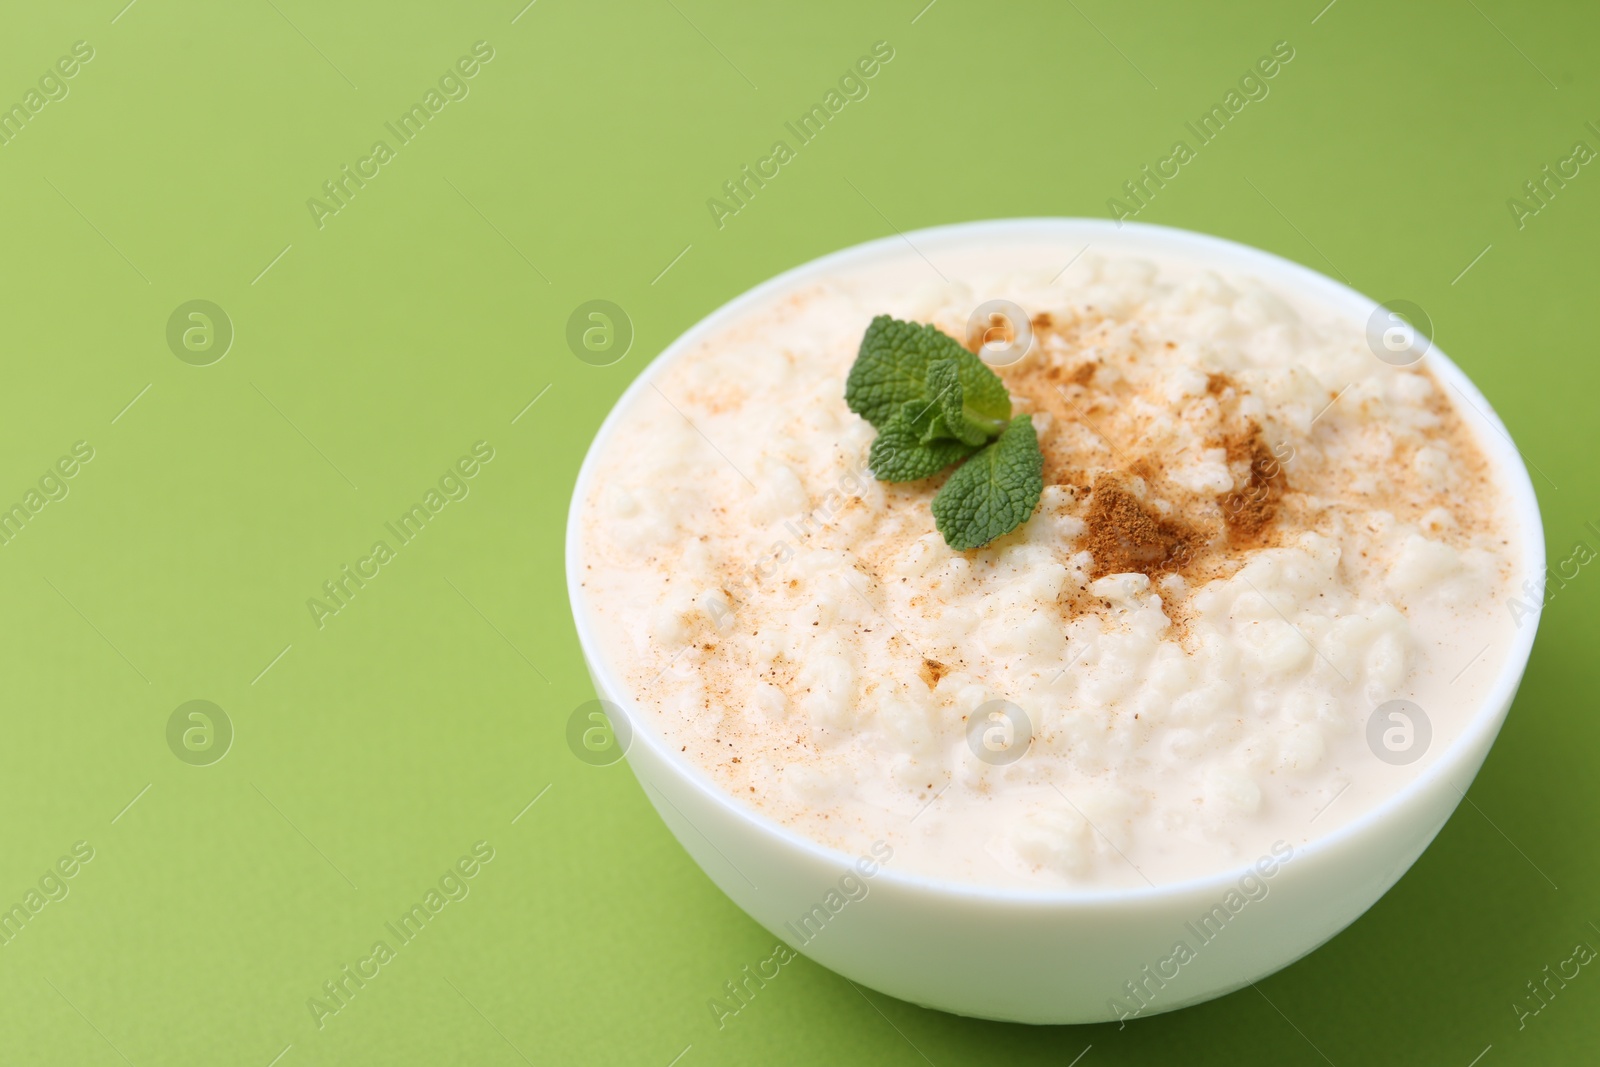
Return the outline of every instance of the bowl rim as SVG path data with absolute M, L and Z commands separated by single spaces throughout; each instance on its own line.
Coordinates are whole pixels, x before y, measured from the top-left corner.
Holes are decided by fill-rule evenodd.
M 601 696 L 621 708 L 631 727 L 626 756 L 641 743 L 713 805 L 749 829 L 839 870 L 851 867 L 858 857 L 813 839 L 741 803 L 663 741 L 598 650 L 603 648 L 581 583 L 582 513 L 603 449 L 643 390 L 675 359 L 755 305 L 800 282 L 901 251 L 904 246 L 933 249 L 993 241 L 1084 239 L 1087 246 L 1114 239 L 1121 251 L 1144 249 L 1202 265 L 1242 269 L 1332 312 L 1370 315 L 1380 303 L 1313 269 L 1273 253 L 1221 237 L 1175 227 L 1083 217 L 1016 217 L 945 224 L 869 240 L 820 256 L 782 272 L 737 295 L 689 326 L 645 365 L 617 399 L 596 432 L 577 475 L 570 500 L 565 545 L 568 596 L 579 643 Z M 1542 602 L 1515 632 L 1500 671 L 1455 739 L 1415 777 L 1365 813 L 1292 849 L 1297 860 L 1340 850 L 1432 794 L 1444 783 L 1459 795 L 1450 813 L 1466 793 L 1449 780 L 1482 744 L 1485 757 L 1507 714 L 1528 662 L 1542 612 Z M 873 881 L 947 899 L 1053 906 L 1124 904 L 1141 906 L 1224 892 L 1257 870 L 1254 862 L 1176 881 L 1105 889 L 991 885 L 882 867 Z M 1482 420 L 1473 418 L 1452 399 L 1506 489 L 1520 551 L 1514 581 L 1545 572 L 1546 558 L 1539 504 L 1524 461 L 1503 422 L 1473 382 L 1438 346 L 1436 331 L 1422 362 L 1475 407 Z M 1484 433 L 1479 421 L 1487 421 L 1494 434 Z

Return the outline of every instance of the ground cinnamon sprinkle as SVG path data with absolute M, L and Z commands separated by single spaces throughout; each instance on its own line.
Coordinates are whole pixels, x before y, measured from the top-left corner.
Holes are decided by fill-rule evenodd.
M 1071 371 L 1066 380 L 1070 383 L 1082 386 L 1087 386 L 1091 383 L 1098 368 L 1098 362 L 1091 360 L 1079 365 Z
M 1285 466 L 1293 455 L 1274 452 L 1258 423 L 1239 414 L 1239 400 L 1248 392 L 1230 373 L 1207 372 L 1204 397 L 1216 406 L 1223 435 L 1207 446 L 1224 448 L 1236 488 L 1213 497 L 1192 493 L 1173 483 L 1166 471 L 1170 458 L 1148 448 L 1137 421 L 1119 417 L 1138 396 L 1123 377 L 1097 374 L 1108 364 L 1100 350 L 1119 342 L 1108 340 L 1103 316 L 1080 316 L 1069 323 L 1040 314 L 1032 320 L 1035 344 L 1028 358 L 998 369 L 1012 395 L 1022 401 L 1023 410 L 1047 417 L 1040 434 L 1045 484 L 1072 487 L 1078 513 L 1088 527 L 1077 545 L 1093 554 L 1092 580 L 1112 573 L 1139 572 L 1154 579 L 1174 572 L 1199 581 L 1214 577 L 1246 551 L 1277 546 L 1297 519 Z M 967 332 L 968 348 L 978 353 L 984 340 L 1009 340 L 1009 325 L 1000 317 Z M 1176 504 L 1181 520 L 1167 516 L 1165 504 L 1146 503 L 1147 499 Z M 1131 350 L 1125 358 L 1134 363 L 1139 354 Z M 1134 338 L 1134 350 L 1147 343 Z
M 1095 479 L 1085 520 L 1087 528 L 1081 543 L 1091 554 L 1094 562 L 1091 577 L 1097 579 L 1107 574 L 1140 572 L 1152 577 L 1180 570 L 1192 559 L 1203 542 L 1203 538 L 1183 525 L 1160 517 L 1148 508 L 1130 491 L 1117 473 L 1104 473 Z
M 1249 461 L 1249 479 L 1245 486 L 1217 497 L 1223 512 L 1229 547 L 1236 549 L 1265 547 L 1272 543 L 1280 499 L 1287 488 L 1287 478 L 1279 461 L 1263 440 L 1259 427 L 1252 422 L 1244 433 L 1229 437 L 1224 443 L 1230 463 Z

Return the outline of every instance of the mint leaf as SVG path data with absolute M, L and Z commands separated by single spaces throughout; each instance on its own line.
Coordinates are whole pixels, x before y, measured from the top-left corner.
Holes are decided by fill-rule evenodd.
M 931 362 L 928 367 L 927 388 L 939 413 L 924 433 L 924 442 L 947 437 L 956 439 L 973 446 L 980 446 L 1005 429 L 1010 412 L 1008 396 L 1004 416 L 989 418 L 979 414 L 965 403 L 965 390 L 960 379 L 960 364 L 954 360 L 941 358 Z
M 981 360 L 934 326 L 899 321 L 885 315 L 872 319 L 846 382 L 846 404 L 880 431 L 869 452 L 868 467 L 880 481 L 903 482 L 928 478 L 965 459 L 936 495 L 931 506 L 938 528 L 952 548 L 963 550 L 979 547 L 1018 527 L 1031 516 L 1041 497 L 1043 460 L 1029 416 L 1012 417 L 1010 399 L 1003 381 Z
M 869 452 L 868 468 L 879 481 L 895 482 L 914 481 L 931 476 L 976 452 L 978 447 L 949 437 L 929 438 L 928 433 L 940 418 L 934 407 L 919 400 L 907 402 L 880 431 Z
M 979 419 L 995 420 L 990 436 L 1003 428 L 998 423 L 1011 417 L 1010 398 L 1002 380 L 983 362 L 934 326 L 903 322 L 884 315 L 874 318 L 866 331 L 846 384 L 846 401 L 851 410 L 882 431 L 908 401 L 935 401 L 936 395 L 928 390 L 930 364 L 939 360 L 954 361 L 963 394 L 963 406 Z
M 963 550 L 980 547 L 1017 528 L 1031 516 L 1039 501 L 1043 486 L 1043 460 L 1029 415 L 1021 415 L 1012 420 L 998 438 L 952 474 L 931 503 L 938 529 L 952 549 Z
M 881 431 L 908 401 L 926 400 L 927 354 L 923 346 L 922 327 L 883 316 L 875 317 L 864 334 L 856 359 L 847 378 L 845 397 L 849 408 Z
M 947 340 L 954 360 L 957 364 L 963 391 L 963 407 L 968 419 L 989 422 L 988 436 L 995 436 L 1003 431 L 1012 414 L 1010 395 L 1003 381 L 987 364 L 941 332 L 938 336 Z

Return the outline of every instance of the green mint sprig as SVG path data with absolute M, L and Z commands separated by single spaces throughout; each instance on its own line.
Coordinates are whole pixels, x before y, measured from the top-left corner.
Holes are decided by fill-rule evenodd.
M 883 314 L 870 323 L 846 382 L 846 404 L 880 431 L 869 452 L 868 468 L 880 481 L 903 482 L 925 479 L 965 460 L 935 496 L 931 506 L 937 526 L 949 546 L 960 551 L 980 547 L 1017 528 L 1030 517 L 1041 497 L 1043 461 L 1030 417 L 1013 417 L 1009 395 L 1001 378 L 962 345 L 933 326 L 899 321 Z

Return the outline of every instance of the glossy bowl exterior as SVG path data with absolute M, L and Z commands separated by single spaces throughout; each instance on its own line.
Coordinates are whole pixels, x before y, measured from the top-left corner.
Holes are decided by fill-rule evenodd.
M 1282 858 L 1268 855 L 1258 865 L 1181 883 L 1111 891 L 1016 890 L 969 885 L 896 871 L 892 858 L 851 856 L 810 841 L 733 799 L 659 738 L 606 662 L 581 587 L 581 503 L 591 489 L 597 457 L 630 402 L 668 362 L 780 289 L 903 251 L 902 237 L 858 245 L 789 271 L 737 298 L 691 328 L 641 373 L 601 428 L 577 479 L 567 531 L 568 587 L 580 641 L 598 696 L 620 707 L 631 724 L 627 760 L 661 818 L 710 879 L 774 937 L 854 982 L 920 1005 L 976 1017 L 1032 1023 L 1102 1022 L 1169 1010 L 1228 993 L 1294 962 L 1354 921 L 1400 878 L 1441 829 L 1470 785 L 1500 729 L 1526 665 L 1538 619 L 1525 619 L 1487 696 L 1458 736 L 1412 782 L 1372 811 Z M 1029 238 L 1193 260 L 1257 274 L 1366 323 L 1376 303 L 1309 269 L 1252 248 L 1183 230 L 1085 219 L 1014 219 L 931 228 L 906 235 L 923 252 Z M 1508 495 L 1521 559 L 1513 582 L 1544 573 L 1543 536 L 1536 499 L 1522 460 L 1487 402 L 1460 370 L 1435 348 L 1425 356 L 1429 369 L 1479 410 L 1463 412 Z M 750 997 L 772 976 L 752 967 L 734 983 Z

